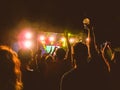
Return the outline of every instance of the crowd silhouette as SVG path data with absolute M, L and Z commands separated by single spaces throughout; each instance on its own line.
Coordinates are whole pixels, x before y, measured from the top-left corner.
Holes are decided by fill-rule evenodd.
M 70 44 L 68 35 L 67 31 L 64 35 L 66 39 L 67 47 L 66 49 L 61 47 L 59 48 L 57 47 L 56 46 L 52 52 L 52 47 L 49 53 L 45 52 L 47 53 L 42 54 L 42 50 L 40 49 L 33 53 L 31 49 L 20 49 L 16 54 L 9 46 L 1 45 L 0 46 L 0 72 L 1 70 L 0 77 L 0 90 L 120 90 L 120 84 L 119 86 L 120 80 L 120 51 L 116 51 L 112 46 L 110 42 L 106 41 L 103 44 L 99 45 L 97 44 L 93 27 L 91 26 L 90 21 L 87 17 L 83 21 L 84 30 L 87 35 L 88 41 L 84 42 L 79 41 L 73 45 Z

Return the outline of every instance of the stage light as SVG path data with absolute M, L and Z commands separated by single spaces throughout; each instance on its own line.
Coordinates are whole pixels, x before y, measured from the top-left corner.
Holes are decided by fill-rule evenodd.
M 45 37 L 43 36 L 39 36 L 39 40 L 41 41 L 45 40 Z
M 64 41 L 66 41 L 65 37 L 62 37 L 61 40 L 62 43 L 61 44 L 64 48 L 66 46 L 66 42 Z
M 49 38 L 49 39 L 51 42 L 55 40 L 56 39 L 52 36 L 50 37 Z
M 30 32 L 26 32 L 25 35 L 26 40 L 27 39 L 31 39 L 32 38 L 32 34 Z
M 31 48 L 32 44 L 32 42 L 28 40 L 26 41 L 24 41 L 23 46 L 24 44 L 24 48 Z
M 46 48 L 45 48 L 47 53 L 49 53 L 52 48 L 52 53 L 53 51 L 55 48 L 55 47 L 60 48 L 60 46 L 56 46 L 52 45 L 51 47 L 51 45 L 47 45 Z
M 68 37 L 72 36 L 71 35 L 71 33 L 68 33 Z
M 62 42 L 65 42 L 66 39 L 63 37 L 61 39 Z
M 69 41 L 70 43 L 74 43 L 75 39 L 74 38 L 70 38 Z

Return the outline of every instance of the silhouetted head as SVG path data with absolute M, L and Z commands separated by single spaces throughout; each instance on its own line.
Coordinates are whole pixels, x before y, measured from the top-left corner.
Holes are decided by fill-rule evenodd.
M 58 48 L 56 51 L 56 58 L 60 59 L 58 60 L 63 60 L 65 58 L 66 52 L 63 48 Z
M 21 90 L 22 83 L 21 82 L 21 75 L 20 66 L 20 62 L 17 56 L 17 55 L 13 50 L 6 46 L 0 46 L 0 90 Z
M 20 49 L 18 52 L 18 56 L 21 62 L 21 65 L 29 65 L 30 61 L 31 63 L 32 58 L 33 54 L 32 56 L 32 51 L 29 49 Z
M 79 64 L 83 64 L 87 63 L 88 55 L 88 49 L 86 45 L 81 42 L 76 43 L 73 47 L 73 56 L 76 61 L 77 65 Z

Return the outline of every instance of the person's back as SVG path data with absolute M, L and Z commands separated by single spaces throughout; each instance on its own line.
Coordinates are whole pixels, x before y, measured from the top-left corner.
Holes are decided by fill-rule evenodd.
M 18 59 L 17 54 L 10 48 L 6 46 L 0 46 L 0 73 L 1 71 L 0 76 L 0 90 L 22 90 L 21 73 L 20 68 L 20 63 Z
M 35 71 L 32 69 L 31 70 L 30 63 L 32 60 L 32 51 L 29 49 L 21 49 L 18 54 L 19 56 L 19 58 L 21 62 L 21 66 L 22 76 L 23 86 L 23 90 L 35 90 L 40 87 L 39 86 L 37 83 L 38 81 L 38 75 L 39 73 Z
M 86 71 L 87 67 L 86 69 L 84 67 L 84 70 L 80 69 L 76 68 L 78 69 L 73 69 L 70 71 L 64 74 L 65 75 L 61 78 L 62 82 L 60 87 L 61 89 L 59 90 L 94 90 L 92 89 L 91 88 L 91 83 L 92 83 L 90 79 L 91 79 L 89 74 L 87 70 Z
M 52 62 L 51 65 L 48 65 L 47 70 L 48 70 L 47 75 L 47 82 L 46 80 L 47 84 L 45 84 L 49 87 L 48 88 L 47 90 L 49 89 L 50 90 L 58 90 L 59 88 L 60 79 L 65 72 L 66 72 L 71 68 L 69 63 L 67 61 L 69 60 L 65 60 L 66 51 L 62 48 L 58 48 L 55 52 L 56 53 L 55 57 L 55 61 L 54 59 L 55 62 Z
M 87 89 L 93 90 L 92 86 L 91 85 L 91 79 L 92 79 L 90 74 L 88 62 L 87 64 L 88 52 L 88 50 L 86 45 L 82 43 L 79 42 L 78 44 L 77 42 L 73 48 L 74 54 L 73 56 L 76 61 L 76 63 L 77 67 L 69 71 L 62 76 L 60 85 L 60 89 L 63 90 L 89 90 Z

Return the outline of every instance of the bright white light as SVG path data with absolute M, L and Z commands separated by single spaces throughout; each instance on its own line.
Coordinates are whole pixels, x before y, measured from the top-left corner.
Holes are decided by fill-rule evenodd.
M 55 38 L 51 36 L 52 37 L 49 37 L 50 42 L 51 41 L 54 41 L 55 39 Z
M 62 36 L 61 41 L 64 42 L 65 40 L 64 36 L 63 38 Z
M 32 46 L 32 42 L 30 41 L 25 41 L 24 44 L 25 49 L 26 48 L 30 48 Z
M 75 40 L 73 39 L 75 38 L 71 38 L 69 39 L 70 43 L 74 43 Z
M 40 36 L 39 39 L 41 41 L 45 40 L 45 37 L 44 36 Z
M 31 39 L 32 38 L 32 34 L 30 32 L 26 32 L 28 33 L 25 33 L 25 38 L 27 39 Z

